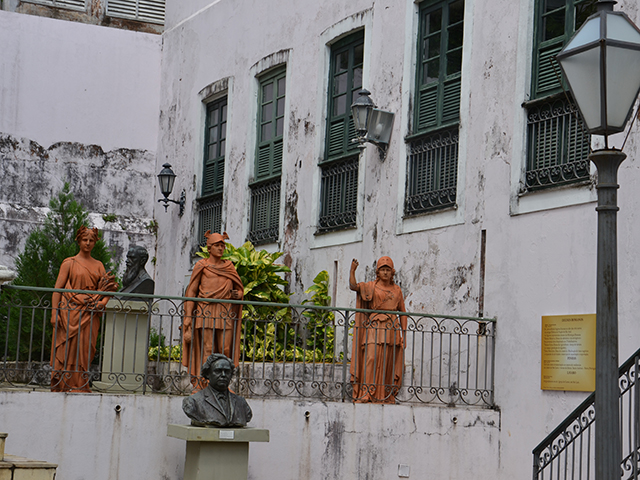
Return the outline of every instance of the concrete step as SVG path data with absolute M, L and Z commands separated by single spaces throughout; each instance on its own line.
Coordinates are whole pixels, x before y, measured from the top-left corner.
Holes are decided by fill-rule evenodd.
M 4 433 L 0 433 L 0 480 L 55 480 L 57 465 L 43 461 L 33 460 L 18 456 L 5 454 L 5 444 L 8 434 Z

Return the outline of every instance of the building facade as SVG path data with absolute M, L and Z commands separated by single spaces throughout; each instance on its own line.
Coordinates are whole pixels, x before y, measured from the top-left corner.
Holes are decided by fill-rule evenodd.
M 226 231 L 235 247 L 249 240 L 263 249 L 283 252 L 293 301 L 299 302 L 319 271 L 329 271 L 334 305 L 356 305 L 348 284 L 350 260 L 359 259 L 358 280 L 374 280 L 376 259 L 391 255 L 408 311 L 497 319 L 495 378 L 496 410 L 368 405 L 311 404 L 299 401 L 253 401 L 256 427 L 273 429 L 272 446 L 259 446 L 250 469 L 254 478 L 395 478 L 399 464 L 413 466 L 411 477 L 458 478 L 472 474 L 481 478 L 526 478 L 531 472 L 531 450 L 584 399 L 587 393 L 540 390 L 542 315 L 595 313 L 596 257 L 595 169 L 586 156 L 601 140 L 586 135 L 556 73 L 554 57 L 594 7 L 592 0 L 435 0 L 329 1 L 316 3 L 282 0 L 275 2 L 168 0 L 162 36 L 113 29 L 128 46 L 149 42 L 152 53 L 139 49 L 132 66 L 115 76 L 123 84 L 136 86 L 128 98 L 112 87 L 106 111 L 122 130 L 94 129 L 95 137 L 72 123 L 67 136 L 43 126 L 36 133 L 13 119 L 25 112 L 24 103 L 16 103 L 15 114 L 2 114 L 0 132 L 48 145 L 60 140 L 143 151 L 145 178 L 134 191 L 148 200 L 135 213 L 157 224 L 157 237 L 148 240 L 156 251 L 156 293 L 182 295 L 205 230 Z M 640 264 L 635 254 L 640 224 L 634 221 L 640 201 L 635 192 L 640 179 L 636 162 L 639 134 L 635 124 L 624 147 L 628 157 L 621 167 L 619 197 L 620 361 L 640 347 L 636 316 L 640 306 L 635 283 Z M 396 115 L 384 160 L 374 145 L 358 148 L 349 108 L 361 88 L 367 88 L 378 107 Z M 168 161 L 177 175 L 172 199 L 185 190 L 187 202 L 183 217 L 173 205 L 166 212 L 155 200 L 155 175 Z M 638 3 L 625 0 L 615 6 L 640 24 Z M 27 21 L 2 11 L 0 18 L 8 27 Z M 18 98 L 17 84 L 6 81 L 4 100 Z M 68 109 L 69 119 L 94 106 L 88 101 Z M 63 23 L 65 32 L 76 27 L 91 36 L 99 27 Z M 180 422 L 179 407 L 162 404 L 166 416 Z M 301 415 L 323 409 L 317 424 L 308 424 Z M 181 445 L 158 441 L 155 445 L 175 452 Z M 115 180 L 114 189 L 131 184 L 126 175 Z M 85 83 L 100 86 L 103 76 L 97 73 Z M 466 442 L 462 426 L 469 429 L 475 442 Z M 275 457 L 281 466 L 260 470 Z M 35 40 L 22 37 L 15 46 L 24 45 Z M 614 145 L 622 145 L 624 134 L 612 139 Z M 29 185 L 23 173 L 13 175 Z M 277 449 L 284 444 L 291 456 Z

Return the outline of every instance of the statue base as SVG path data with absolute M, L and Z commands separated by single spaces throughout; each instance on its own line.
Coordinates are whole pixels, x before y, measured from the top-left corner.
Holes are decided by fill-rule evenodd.
M 111 299 L 107 304 L 104 319 L 104 344 L 101 381 L 94 382 L 93 387 L 98 390 L 113 393 L 142 393 L 144 386 L 148 352 L 147 341 L 149 334 L 149 303 L 139 301 L 119 301 Z
M 167 435 L 187 441 L 184 474 L 183 480 L 248 480 L 248 464 L 249 442 L 269 442 L 269 430 L 250 428 L 222 428 L 169 424 Z

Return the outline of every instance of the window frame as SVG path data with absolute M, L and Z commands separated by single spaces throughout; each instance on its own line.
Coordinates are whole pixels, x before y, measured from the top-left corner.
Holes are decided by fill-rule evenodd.
M 222 217 L 224 190 L 224 183 L 226 156 L 226 143 L 227 139 L 226 130 L 228 122 L 228 98 L 226 94 L 205 102 L 204 107 L 205 116 L 204 121 L 203 155 L 202 160 L 201 174 L 202 174 L 197 202 L 198 206 L 198 244 L 202 245 L 205 243 L 204 234 L 207 229 L 218 233 L 222 228 Z M 218 132 L 215 142 L 211 142 L 210 131 L 213 127 L 211 123 L 211 112 L 218 109 L 216 126 L 224 125 L 224 133 L 222 137 Z M 211 145 L 215 145 L 215 157 L 210 158 L 210 149 Z M 207 184 L 212 177 L 213 187 L 207 189 Z
M 358 221 L 360 150 L 357 143 L 352 141 L 356 136 L 351 110 L 354 96 L 363 87 L 365 48 L 365 29 L 362 28 L 352 32 L 330 45 L 329 72 L 327 90 L 327 110 L 324 154 L 319 162 L 320 172 L 320 186 L 319 207 L 316 234 L 322 234 L 344 230 L 356 229 Z M 338 72 L 339 57 L 347 53 L 347 68 Z M 346 75 L 345 89 L 338 89 L 339 85 L 335 80 L 342 75 Z M 337 100 L 342 97 L 345 99 L 341 103 L 344 110 L 336 113 Z M 336 195 L 340 197 L 333 201 L 328 198 L 329 193 Z
M 250 183 L 249 222 L 247 239 L 256 245 L 277 242 L 279 238 L 280 220 L 282 167 L 284 144 L 284 134 L 286 107 L 286 82 L 287 72 L 286 65 L 281 65 L 258 77 L 258 95 L 256 119 L 256 143 L 253 179 Z M 269 84 L 273 85 L 271 100 L 265 101 L 264 95 L 265 89 Z M 264 141 L 264 125 L 271 125 L 272 130 L 270 138 Z M 264 115 L 265 107 L 268 103 L 272 105 L 270 118 L 265 119 Z M 278 134 L 278 120 L 282 121 L 280 134 Z M 281 113 L 278 105 L 282 105 Z
M 419 10 L 417 44 L 416 55 L 413 133 L 409 138 L 439 129 L 445 129 L 460 123 L 460 107 L 462 76 L 462 57 L 464 46 L 464 17 L 465 5 L 464 0 L 431 0 L 420 3 Z M 440 41 L 436 51 L 446 53 L 425 58 L 424 46 L 426 38 L 437 34 L 425 32 L 428 27 L 425 17 L 439 10 L 443 10 L 440 25 Z M 425 83 L 424 79 L 425 65 L 433 61 L 439 57 L 438 77 L 436 81 Z M 451 4 L 462 2 L 462 18 L 450 24 L 449 20 L 451 16 Z M 459 68 L 450 75 L 447 71 L 449 55 L 454 52 L 459 54 Z M 450 38 L 449 32 L 454 28 L 459 28 L 462 40 L 458 46 L 450 48 Z M 424 112 L 428 108 L 435 111 L 434 113 Z M 430 121 L 423 117 L 431 117 Z M 429 96 L 433 92 L 430 100 Z

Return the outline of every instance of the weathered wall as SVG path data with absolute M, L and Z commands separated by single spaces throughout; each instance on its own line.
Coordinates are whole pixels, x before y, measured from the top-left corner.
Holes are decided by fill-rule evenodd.
M 588 186 L 517 196 L 525 158 L 526 111 L 521 105 L 528 97 L 531 69 L 533 1 L 466 0 L 457 209 L 407 220 L 401 216 L 407 152 L 403 139 L 409 132 L 414 78 L 416 3 L 411 0 L 300 2 L 285 0 L 275 3 L 194 0 L 177 4 L 191 15 L 168 22 L 164 35 L 159 162 L 171 157 L 180 173 L 176 188 L 187 190 L 188 205 L 185 217 L 159 216 L 159 250 L 162 293 L 179 293 L 192 261 L 188 253 L 197 242 L 195 200 L 198 194 L 203 143 L 204 105 L 199 92 L 212 83 L 228 78 L 229 116 L 227 134 L 224 228 L 235 245 L 244 242 L 248 229 L 248 183 L 252 175 L 255 145 L 256 64 L 279 51 L 288 51 L 283 183 L 282 239 L 267 248 L 283 250 L 292 270 L 292 290 L 300 295 L 322 268 L 330 271 L 338 305 L 354 304 L 353 294 L 347 290 L 349 265 L 353 257 L 360 259 L 359 278 L 372 278 L 374 261 L 381 255 L 392 255 L 409 310 L 464 315 L 477 315 L 480 289 L 480 237 L 485 229 L 487 240 L 484 315 L 497 318 L 496 399 L 502 410 L 502 433 L 499 449 L 500 465 L 485 478 L 526 478 L 531 472 L 531 449 L 586 396 L 582 393 L 540 391 L 541 315 L 595 312 L 596 192 Z M 319 197 L 317 160 L 322 157 L 328 72 L 327 43 L 357 27 L 365 27 L 364 85 L 381 108 L 397 113 L 386 162 L 380 162 L 375 148 L 368 146 L 362 158 L 360 221 L 355 233 L 315 235 Z M 639 209 L 638 124 L 625 148 L 628 158 L 621 168 L 619 196 L 620 360 L 638 348 L 640 299 L 636 292 L 640 262 L 635 244 L 640 235 Z M 467 465 L 467 472 L 478 471 L 466 457 L 474 451 L 462 448 L 451 457 Z M 636 1 L 621 1 L 617 6 L 639 21 Z M 437 459 L 428 449 L 422 455 Z M 177 245 L 182 254 L 171 256 Z
M 0 263 L 11 267 L 30 230 L 43 220 L 50 197 L 68 180 L 75 195 L 91 213 L 92 224 L 104 230 L 106 242 L 116 251 L 116 260 L 121 260 L 131 242 L 147 246 L 151 257 L 155 257 L 155 237 L 148 227 L 154 217 L 155 177 L 161 38 L 157 36 L 0 11 L 0 116 Z M 115 222 L 105 223 L 102 215 L 116 214 Z
M 249 427 L 270 429 L 270 442 L 250 445 L 249 479 L 276 480 L 343 478 L 385 480 L 397 477 L 399 464 L 410 466 L 410 478 L 462 478 L 473 472 L 496 472 L 501 461 L 498 448 L 501 438 L 499 412 L 487 410 L 375 405 L 247 399 L 255 415 Z M 58 478 L 69 480 L 128 480 L 133 478 L 175 480 L 183 477 L 185 441 L 165 436 L 168 423 L 187 424 L 188 420 L 181 410 L 182 397 L 159 395 L 133 395 L 67 394 L 44 392 L 17 392 L 1 391 L 0 396 L 0 431 L 8 433 L 6 453 L 58 463 Z M 120 413 L 115 412 L 115 405 L 123 407 Z M 464 460 L 457 455 L 464 451 Z

